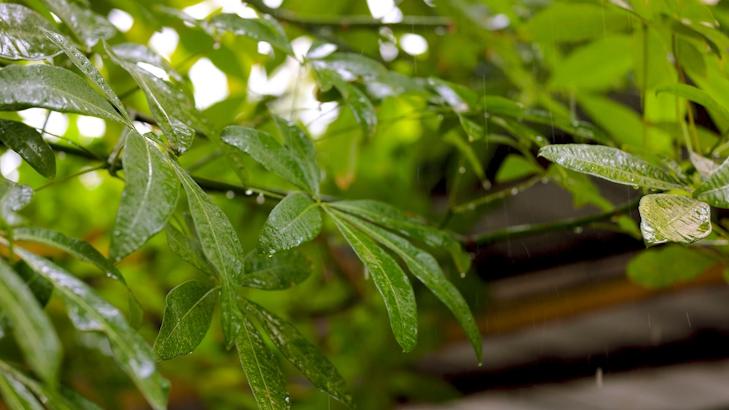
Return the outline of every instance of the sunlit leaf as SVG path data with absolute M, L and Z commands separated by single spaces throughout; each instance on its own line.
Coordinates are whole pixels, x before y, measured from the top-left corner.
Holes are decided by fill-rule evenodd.
M 32 369 L 49 384 L 54 385 L 58 380 L 58 374 L 62 355 L 60 342 L 50 321 L 43 311 L 40 305 L 30 290 L 21 278 L 4 261 L 0 259 L 0 309 L 9 320 L 13 328 L 13 333 L 21 350 Z
M 42 0 L 52 12 L 62 20 L 69 28 L 74 35 L 88 48 L 92 47 L 101 40 L 110 38 L 116 34 L 116 29 L 108 20 L 85 7 L 72 0 Z
M 174 171 L 157 147 L 135 131 L 131 131 L 126 134 L 126 140 L 123 158 L 126 184 L 120 201 L 110 247 L 110 255 L 112 259 L 118 261 L 140 247 L 151 237 L 162 229 L 175 209 L 180 190 L 180 185 Z
M 169 360 L 175 357 L 191 353 L 203 339 L 208 330 L 217 300 L 219 289 L 198 281 L 187 281 L 176 287 L 169 292 L 165 300 L 165 307 L 162 325 L 154 345 L 155 354 L 163 360 Z
M 651 194 L 641 198 L 639 209 L 641 217 L 641 231 L 646 244 L 653 245 L 668 242 L 690 243 L 708 236 L 712 230 L 710 217 L 711 213 L 709 205 L 705 203 L 688 197 L 668 194 Z
M 300 192 L 295 192 L 290 194 L 277 204 L 269 215 L 259 239 L 259 245 L 263 251 L 272 254 L 276 252 L 293 248 L 316 237 L 321 229 L 322 221 L 318 204 L 306 195 Z
M 544 146 L 538 154 L 566 168 L 612 181 L 618 183 L 649 188 L 668 190 L 682 187 L 681 181 L 667 169 L 648 162 L 638 157 L 615 148 L 595 145 L 570 144 Z
M 234 34 L 249 37 L 254 40 L 266 42 L 283 52 L 290 55 L 294 55 L 293 51 L 284 31 L 276 20 L 267 16 L 256 18 L 243 18 L 235 14 L 229 14 L 225 13 L 217 15 L 210 19 L 207 25 L 208 29 L 212 31 L 230 32 Z
M 22 123 L 8 120 L 0 120 L 0 141 L 8 147 L 17 153 L 32 167 L 42 175 L 48 177 L 54 177 L 56 172 L 56 165 L 54 153 L 50 147 L 43 139 L 40 133 L 34 129 Z
M 377 117 L 374 106 L 365 93 L 353 85 L 348 82 L 335 71 L 327 68 L 320 68 L 316 71 L 323 90 L 325 91 L 334 86 L 342 96 L 345 104 L 352 112 L 357 122 L 362 129 L 365 136 L 370 136 L 374 134 L 377 123 Z
M 112 106 L 102 97 L 93 90 L 80 76 L 63 68 L 46 65 L 35 64 L 26 66 L 12 65 L 0 69 L 0 110 L 21 110 L 26 108 L 37 107 L 45 108 L 56 111 L 82 114 L 120 122 L 125 122 Z
M 52 26 L 41 16 L 34 11 L 20 4 L 8 3 L 1 3 L 0 8 L 0 57 L 11 60 L 42 60 L 57 55 L 60 51 L 54 44 L 48 41 L 43 33 L 42 29 L 52 30 Z

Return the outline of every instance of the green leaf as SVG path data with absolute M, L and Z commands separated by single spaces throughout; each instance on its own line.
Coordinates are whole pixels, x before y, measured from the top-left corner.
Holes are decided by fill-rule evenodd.
M 724 121 L 729 121 L 729 109 L 714 99 L 711 95 L 700 89 L 690 85 L 678 83 L 663 86 L 656 89 L 656 94 L 664 92 L 676 95 L 703 106 L 715 115 L 717 115 Z
M 554 2 L 534 15 L 525 25 L 525 29 L 530 38 L 540 42 L 576 42 L 605 36 L 607 32 L 614 32 L 632 29 L 633 20 L 625 13 L 596 4 L 584 3 Z
M 118 268 L 87 242 L 77 239 L 68 237 L 61 233 L 43 228 L 37 227 L 22 227 L 14 229 L 13 234 L 14 239 L 19 240 L 31 241 L 51 246 L 62 250 L 94 265 L 102 271 L 109 277 L 124 283 L 127 283 Z
M 50 147 L 43 139 L 40 133 L 34 129 L 22 123 L 8 120 L 0 120 L 0 140 L 8 147 L 20 155 L 32 168 L 45 177 L 54 177 L 56 172 L 56 166 L 54 153 Z
M 648 188 L 667 190 L 684 187 L 679 179 L 667 169 L 650 163 L 638 157 L 615 148 L 595 145 L 575 144 L 563 144 L 559 145 L 551 145 L 541 148 L 538 154 L 568 169 L 595 176 L 617 183 Z
M 43 410 L 44 407 L 27 387 L 9 375 L 0 372 L 0 394 L 2 397 L 9 410 Z
M 633 65 L 633 55 L 625 50 L 630 50 L 634 43 L 634 38 L 626 35 L 606 36 L 577 49 L 555 66 L 548 85 L 553 88 L 574 90 L 578 89 L 601 90 L 625 81 L 625 76 Z
M 20 277 L 31 292 L 42 308 L 46 306 L 50 300 L 53 292 L 53 285 L 42 276 L 29 267 L 26 263 L 19 261 L 13 265 L 13 268 L 18 275 Z
M 477 325 L 468 305 L 456 287 L 448 280 L 435 259 L 432 255 L 412 245 L 409 241 L 374 224 L 342 212 L 336 212 L 342 217 L 366 234 L 396 254 L 404 261 L 410 272 L 431 290 L 451 311 L 463 328 L 470 341 L 479 362 L 482 360 L 482 339 Z
M 224 281 L 221 290 L 221 320 L 225 346 L 229 351 L 235 343 L 244 325 L 244 318 L 239 308 L 239 297 L 237 293 L 237 288 L 234 284 Z
M 721 208 L 729 208 L 729 159 L 727 159 L 692 193 L 694 197 L 711 205 Z
M 274 115 L 273 120 L 283 137 L 284 145 L 297 161 L 303 173 L 312 192 L 317 195 L 319 194 L 320 176 L 320 171 L 318 167 L 316 156 L 316 151 L 311 140 L 304 130 L 295 124 Z
M 458 113 L 475 112 L 479 107 L 478 95 L 471 89 L 462 85 L 449 82 L 435 77 L 428 78 L 428 84 L 435 92 L 454 112 Z
M 321 352 L 315 345 L 310 342 L 290 323 L 276 316 L 262 307 L 252 302 L 245 302 L 246 311 L 253 315 L 261 323 L 272 342 L 287 360 L 291 363 L 315 386 L 330 395 L 337 400 L 348 405 L 352 406 L 352 399 L 347 390 L 345 381 L 334 366 Z
M 192 144 L 196 130 L 209 134 L 210 132 L 204 124 L 204 120 L 196 109 L 192 97 L 183 87 L 179 81 L 171 81 L 172 76 L 166 65 L 154 64 L 158 61 L 153 52 L 140 45 L 124 45 L 111 48 L 107 44 L 106 49 L 111 59 L 129 73 L 144 93 L 151 112 L 165 135 L 176 150 L 181 153 L 187 150 Z
M 273 208 L 263 228 L 259 241 L 259 246 L 264 252 L 271 254 L 296 247 L 303 243 L 313 239 L 319 234 L 322 224 L 321 213 L 317 204 L 306 194 L 299 192 L 293 192 L 287 196 Z
M 509 154 L 503 161 L 495 178 L 496 182 L 501 183 L 517 180 L 542 171 L 540 167 L 522 156 L 521 155 Z
M 328 212 L 333 219 L 339 230 L 362 262 L 371 276 L 378 291 L 383 298 L 395 338 L 402 348 L 407 352 L 411 351 L 417 343 L 417 314 L 416 303 L 412 287 L 407 277 L 398 264 L 388 253 L 381 248 L 368 236 L 357 230 L 338 215 L 332 212 Z
M 23 218 L 17 213 L 29 204 L 32 198 L 33 192 L 30 187 L 12 182 L 0 176 L 0 224 L 7 226 L 14 226 L 23 222 Z
M 41 378 L 51 385 L 55 385 L 58 381 L 58 375 L 62 354 L 60 342 L 50 321 L 43 311 L 40 305 L 30 290 L 19 276 L 4 261 L 0 259 L 0 309 L 10 321 L 13 327 L 13 332 L 19 346 L 30 366 Z
M 256 401 L 259 409 L 273 410 L 290 408 L 290 398 L 286 390 L 286 381 L 276 358 L 266 345 L 262 337 L 249 318 L 243 317 L 240 331 L 235 342 L 241 364 Z
M 406 215 L 398 209 L 386 203 L 370 200 L 349 200 L 347 201 L 338 201 L 331 204 L 332 207 L 354 214 L 379 225 L 396 231 L 412 239 L 418 240 L 435 249 L 444 249 L 449 252 L 459 272 L 463 275 L 470 269 L 471 259 L 469 254 L 463 250 L 460 245 L 451 234 L 428 225 Z
M 82 53 L 64 36 L 55 32 L 48 30 L 44 32 L 46 37 L 64 52 L 72 63 L 98 87 L 102 91 L 106 98 L 117 110 L 124 118 L 131 125 L 131 121 L 125 108 L 119 98 L 106 81 L 95 66 L 91 63 L 87 57 Z
M 52 30 L 52 26 L 41 16 L 34 11 L 22 5 L 11 3 L 1 3 L 0 8 L 0 58 L 12 60 L 43 60 L 59 54 L 60 50 L 45 38 L 42 29 Z
M 285 145 L 281 144 L 273 135 L 259 130 L 237 126 L 228 126 L 222 132 L 221 139 L 226 143 L 246 153 L 268 170 L 280 176 L 289 182 L 310 193 L 318 195 L 319 189 L 319 173 L 313 174 L 311 168 L 301 161 L 300 151 L 292 140 L 285 141 Z
M 175 209 L 180 191 L 180 185 L 174 171 L 162 152 L 151 142 L 131 129 L 126 135 L 123 163 L 126 182 L 117 213 L 110 248 L 110 256 L 112 260 L 118 261 L 140 247 L 151 237 L 163 229 Z
M 203 254 L 223 280 L 230 283 L 236 283 L 243 269 L 240 257 L 242 250 L 238 236 L 230 221 L 222 210 L 210 200 L 208 196 L 180 166 L 175 164 L 175 170 L 186 194 L 188 205 L 197 236 L 201 245 Z
M 355 86 L 348 82 L 337 73 L 337 71 L 325 68 L 319 68 L 316 70 L 322 90 L 325 91 L 330 90 L 332 86 L 336 88 L 342 96 L 345 104 L 352 112 L 357 122 L 362 129 L 364 135 L 369 137 L 373 135 L 375 131 L 377 123 L 377 116 L 374 106 L 365 93 Z
M 214 31 L 230 32 L 236 35 L 245 36 L 257 41 L 263 41 L 268 43 L 287 54 L 293 56 L 294 53 L 283 29 L 276 20 L 268 16 L 264 16 L 259 18 L 242 18 L 236 14 L 229 14 L 225 13 L 214 16 L 206 25 L 209 31 L 216 32 Z
M 169 383 L 157 372 L 153 352 L 141 336 L 130 327 L 119 310 L 100 297 L 87 285 L 53 263 L 17 246 L 15 251 L 30 267 L 50 281 L 62 296 L 70 312 L 87 320 L 81 330 L 95 330 L 104 333 L 110 342 L 112 352 L 121 368 L 129 375 L 152 407 L 156 410 L 166 409 Z
M 78 39 L 88 48 L 92 47 L 101 40 L 110 38 L 116 34 L 116 29 L 107 19 L 80 5 L 76 1 L 56 0 L 42 0 L 53 13 L 57 16 L 66 24 L 77 39 Z
M 716 262 L 711 258 L 695 250 L 678 245 L 669 245 L 664 247 L 645 250 L 632 259 L 627 266 L 627 274 L 631 281 L 647 288 L 655 289 L 669 286 L 692 279 L 704 272 Z
M 197 269 L 202 272 L 213 274 L 214 269 L 207 260 L 197 239 L 189 236 L 185 234 L 175 227 L 168 223 L 165 229 L 168 244 L 172 252 Z
M 0 69 L 0 110 L 8 110 L 12 111 L 35 107 L 39 107 L 61 112 L 76 113 L 93 116 L 124 123 L 123 119 L 109 103 L 92 89 L 80 76 L 68 70 L 59 67 L 37 64 L 24 66 L 12 65 Z
M 240 276 L 239 286 L 268 290 L 280 290 L 289 288 L 303 282 L 310 274 L 310 265 L 307 259 L 299 252 L 295 250 L 279 252 L 273 255 L 265 255 L 254 251 L 248 254 L 244 261 L 244 274 Z
M 667 194 L 650 194 L 642 197 L 639 206 L 641 218 L 640 228 L 645 242 L 648 246 L 667 242 L 691 243 L 708 236 L 711 232 L 711 211 L 708 204 L 683 196 Z
M 179 356 L 191 353 L 203 339 L 209 328 L 217 301 L 219 289 L 198 281 L 188 281 L 171 290 L 166 297 L 162 325 L 154 345 L 155 354 L 163 360 L 169 360 Z
M 711 159 L 700 155 L 692 151 L 693 152 L 689 152 L 689 158 L 691 163 L 695 169 L 701 176 L 703 180 L 707 179 L 719 169 L 719 165 Z

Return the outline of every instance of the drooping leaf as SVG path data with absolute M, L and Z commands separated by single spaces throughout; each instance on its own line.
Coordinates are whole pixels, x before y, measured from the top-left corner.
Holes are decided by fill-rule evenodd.
M 48 30 L 44 32 L 45 36 L 65 53 L 71 62 L 97 86 L 104 94 L 106 98 L 129 123 L 132 123 L 127 112 L 119 98 L 111 88 L 95 66 L 91 62 L 91 61 L 72 44 L 71 41 L 61 34 Z
M 287 196 L 273 208 L 263 228 L 259 241 L 259 245 L 264 252 L 271 254 L 293 248 L 316 237 L 321 229 L 322 224 L 321 213 L 317 204 L 306 194 L 299 192 L 293 192 Z
M 451 311 L 463 328 L 472 345 L 479 363 L 482 359 L 482 339 L 477 325 L 468 305 L 458 290 L 446 277 L 435 259 L 432 255 L 414 246 L 407 240 L 379 226 L 343 212 L 338 212 L 338 214 L 369 236 L 396 254 L 403 260 L 409 271 L 432 291 Z
M 0 176 L 0 224 L 7 226 L 14 226 L 21 223 L 24 219 L 17 213 L 30 203 L 33 193 L 30 187 L 15 183 Z
M 679 245 L 667 245 L 667 246 L 645 250 L 630 260 L 627 266 L 627 276 L 634 282 L 647 288 L 661 288 L 692 279 L 705 271 L 716 262 L 711 258 L 695 250 Z
M 310 274 L 310 265 L 307 259 L 299 252 L 295 250 L 279 252 L 273 255 L 266 255 L 254 251 L 248 254 L 244 261 L 244 274 L 240 276 L 239 286 L 269 290 L 276 290 L 287 289 L 304 281 Z
M 291 408 L 289 395 L 286 390 L 286 382 L 277 359 L 266 345 L 262 337 L 251 321 L 247 317 L 243 317 L 240 331 L 235 342 L 242 367 L 255 398 L 259 409 L 274 410 Z
M 332 363 L 323 355 L 319 349 L 305 338 L 293 325 L 252 302 L 245 302 L 246 311 L 253 315 L 261 323 L 272 342 L 285 358 L 290 362 L 315 386 L 330 395 L 337 400 L 345 404 L 352 405 L 351 395 L 347 392 L 346 383 Z
M 174 171 L 158 148 L 152 143 L 135 131 L 131 130 L 126 134 L 126 139 L 123 160 L 126 184 L 120 201 L 110 247 L 110 258 L 117 261 L 139 248 L 151 237 L 163 229 L 175 209 L 180 191 L 180 185 Z
M 312 175 L 309 166 L 303 165 L 296 149 L 292 147 L 290 142 L 283 145 L 271 134 L 254 129 L 237 126 L 228 126 L 222 132 L 221 139 L 226 143 L 246 153 L 267 169 L 285 179 L 289 182 L 310 193 L 318 194 L 318 174 Z
M 116 46 L 112 48 L 106 47 L 108 53 L 112 60 L 130 74 L 145 95 L 152 114 L 173 147 L 179 152 L 184 152 L 192 145 L 196 130 L 206 133 L 209 133 L 200 114 L 196 109 L 192 97 L 182 86 L 178 81 L 172 81 L 169 73 L 164 66 L 156 65 L 149 62 L 156 60 L 148 56 L 154 52 L 148 50 L 130 51 L 137 49 L 146 49 L 142 46 L 127 46 L 121 47 L 122 52 L 118 52 L 121 46 Z M 139 56 L 144 58 L 139 60 L 133 59 Z
M 415 347 L 417 340 L 417 316 L 416 303 L 412 287 L 407 277 L 395 260 L 369 237 L 357 229 L 333 212 L 327 212 L 333 219 L 339 230 L 367 269 L 372 278 L 374 283 L 384 302 L 395 338 L 399 344 L 406 352 L 410 351 Z
M 155 353 L 163 360 L 169 360 L 179 356 L 191 353 L 203 339 L 209 328 L 218 296 L 219 289 L 198 281 L 188 281 L 176 287 L 169 292 L 165 300 L 165 307 L 162 324 L 154 346 Z
M 43 410 L 44 407 L 28 388 L 11 376 L 0 372 L 0 395 L 10 410 Z
M 249 37 L 254 40 L 267 42 L 267 43 L 289 55 L 294 55 L 293 51 L 284 31 L 277 21 L 271 17 L 265 16 L 258 18 L 243 18 L 235 14 L 224 13 L 217 15 L 210 19 L 206 26 L 211 31 L 230 32 L 234 34 Z
M 211 201 L 207 195 L 181 167 L 176 166 L 175 170 L 186 194 L 188 205 L 197 236 L 201 245 L 203 254 L 223 280 L 232 283 L 236 282 L 242 271 L 242 264 L 241 259 L 242 250 L 238 236 L 230 221 L 221 209 Z
M 12 65 L 0 69 L 0 110 L 20 110 L 33 107 L 39 107 L 61 112 L 76 113 L 98 117 L 123 123 L 124 121 L 110 104 L 98 94 L 78 75 L 68 70 L 59 67 L 37 64 L 24 66 Z
M 86 321 L 84 330 L 95 330 L 104 333 L 107 337 L 112 348 L 112 352 L 118 364 L 129 376 L 155 410 L 161 410 L 166 408 L 169 384 L 157 371 L 152 350 L 140 335 L 134 331 L 124 319 L 122 313 L 115 307 L 100 297 L 87 285 L 53 263 L 22 248 L 16 247 L 15 252 L 32 268 L 51 282 L 63 298 L 70 313 L 81 316 Z
M 729 208 L 729 159 L 727 159 L 710 175 L 706 179 L 693 193 L 694 197 L 711 205 L 721 208 Z
M 118 268 L 87 242 L 74 238 L 68 237 L 62 233 L 38 227 L 21 227 L 15 229 L 13 233 L 16 240 L 37 242 L 60 249 L 80 259 L 88 262 L 94 265 L 108 276 L 121 282 L 127 283 Z
M 709 235 L 712 229 L 710 217 L 711 213 L 709 205 L 705 203 L 688 197 L 669 194 L 652 194 L 641 197 L 639 208 L 641 219 L 641 232 L 647 245 L 654 245 L 666 242 L 692 243 Z
M 58 382 L 58 375 L 62 354 L 60 343 L 53 326 L 29 288 L 7 263 L 0 259 L 0 309 L 9 320 L 13 328 L 13 332 L 19 346 L 30 366 L 43 380 L 52 385 Z
M 52 30 L 51 26 L 44 18 L 34 11 L 20 4 L 8 3 L 1 3 L 0 8 L 0 58 L 12 60 L 40 60 L 52 57 L 58 54 L 60 50 L 45 38 L 41 29 Z
M 0 120 L 0 141 L 8 147 L 20 155 L 30 166 L 43 176 L 50 177 L 54 177 L 56 170 L 55 156 L 51 148 L 43 139 L 40 133 L 34 129 L 22 123 L 8 120 Z
M 116 30 L 112 24 L 106 19 L 74 1 L 60 0 L 42 0 L 52 12 L 60 18 L 69 28 L 76 38 L 78 38 L 87 48 L 91 48 L 101 40 L 110 38 L 116 34 Z
M 602 178 L 618 183 L 649 188 L 668 190 L 682 187 L 681 181 L 667 169 L 648 162 L 638 157 L 615 148 L 595 145 L 573 144 L 562 144 L 543 147 L 538 154 L 564 167 L 572 170 Z
M 450 254 L 460 274 L 464 274 L 470 269 L 471 257 L 461 246 L 452 235 L 446 232 L 425 224 L 418 220 L 407 216 L 400 210 L 386 203 L 370 200 L 349 200 L 333 202 L 331 206 L 363 218 L 386 228 L 395 230 L 409 238 L 420 241 L 433 248 L 447 250 Z

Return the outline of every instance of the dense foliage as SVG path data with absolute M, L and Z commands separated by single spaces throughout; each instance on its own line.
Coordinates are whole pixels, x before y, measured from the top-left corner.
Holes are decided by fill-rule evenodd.
M 454 318 L 473 347 L 475 367 L 481 360 L 482 341 L 472 307 L 481 313 L 484 304 L 468 289 L 481 281 L 469 272 L 475 247 L 519 235 L 593 224 L 643 239 L 648 246 L 671 242 L 701 246 L 649 248 L 631 262 L 627 272 L 636 282 L 656 288 L 695 276 L 722 257 L 727 238 L 725 221 L 712 216 L 712 208 L 729 208 L 729 145 L 729 78 L 725 64 L 729 41 L 720 24 L 729 21 L 729 10 L 693 0 L 631 1 L 407 1 L 373 19 L 365 1 L 288 0 L 275 9 L 261 1 L 238 1 L 28 0 L 0 4 L 0 139 L 8 151 L 0 157 L 0 243 L 0 308 L 3 337 L 0 346 L 0 392 L 8 409 L 132 408 L 144 401 L 155 410 L 195 399 L 211 408 L 386 407 L 399 398 L 450 398 L 448 387 L 418 374 L 409 364 L 453 335 L 442 331 Z M 575 206 L 596 207 L 596 216 L 536 226 L 516 226 L 493 232 L 475 232 L 470 228 L 498 202 L 549 180 L 573 194 Z M 587 174 L 643 190 L 640 203 L 614 204 L 604 198 Z M 224 86 L 224 95 L 203 107 L 193 70 L 211 64 Z M 90 121 L 103 131 L 91 139 L 80 125 Z M 640 226 L 624 213 L 637 206 L 641 217 Z M 122 14 L 132 21 L 123 28 L 110 17 Z M 161 42 L 153 39 L 161 33 L 177 33 Z

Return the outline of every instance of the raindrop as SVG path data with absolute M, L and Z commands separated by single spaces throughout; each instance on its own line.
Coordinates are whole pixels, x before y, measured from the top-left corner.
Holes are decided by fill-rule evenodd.
M 513 187 L 515 188 L 512 188 L 510 192 L 512 196 L 516 196 L 519 192 L 519 189 L 517 187 Z
M 484 190 L 487 190 L 491 188 L 492 186 L 491 182 L 488 180 L 483 180 L 481 184 Z
M 231 199 L 235 198 L 235 193 L 231 190 L 227 190 L 225 194 L 226 198 Z
M 580 234 L 584 232 L 583 227 L 578 227 L 580 226 L 576 227 L 575 227 L 573 231 L 574 231 L 575 234 Z
M 603 372 L 602 368 L 598 367 L 596 370 L 595 375 L 595 381 L 598 388 L 602 388 L 603 386 Z
M 264 204 L 265 202 L 265 196 L 264 198 L 263 194 L 259 194 L 256 198 L 256 203 L 260 205 Z
M 461 174 L 465 174 L 466 170 L 465 167 L 461 167 L 463 166 L 459 167 L 458 172 Z
M 249 196 L 253 194 L 253 190 L 252 189 L 248 189 L 245 191 L 245 195 Z

